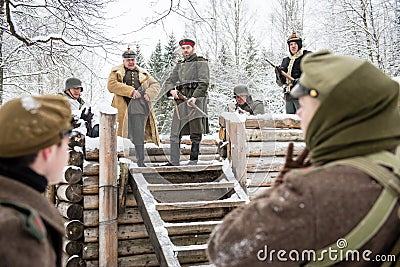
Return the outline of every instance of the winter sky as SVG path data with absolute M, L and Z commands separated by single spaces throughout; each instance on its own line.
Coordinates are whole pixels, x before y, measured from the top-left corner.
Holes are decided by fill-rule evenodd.
M 163 22 L 152 25 L 140 30 L 146 21 L 151 21 L 162 16 L 168 10 L 170 5 L 170 1 L 160 0 L 147 1 L 139 0 L 119 0 L 114 3 L 110 4 L 110 9 L 108 13 L 108 17 L 116 17 L 108 20 L 111 27 L 111 34 L 126 33 L 130 33 L 125 36 L 119 36 L 123 41 L 134 44 L 139 43 L 143 54 L 148 59 L 156 44 L 160 39 L 162 44 L 166 44 L 169 33 L 170 35 L 172 31 L 177 39 L 189 36 L 184 36 L 184 29 L 185 19 L 175 13 L 169 14 Z M 259 22 L 260 33 L 262 30 L 263 19 L 267 19 L 266 15 L 270 12 L 273 1 L 257 0 L 247 0 L 249 11 L 263 18 Z M 181 5 L 187 6 L 189 2 L 180 0 Z M 127 47 L 121 45 L 121 52 Z M 198 0 L 199 4 L 203 0 Z

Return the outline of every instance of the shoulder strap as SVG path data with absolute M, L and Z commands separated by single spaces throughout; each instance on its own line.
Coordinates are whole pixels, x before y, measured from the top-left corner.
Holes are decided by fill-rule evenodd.
M 387 220 L 398 200 L 400 193 L 400 178 L 384 167 L 380 166 L 377 162 L 382 163 L 390 168 L 393 163 L 397 169 L 400 165 L 400 160 L 392 154 L 388 152 L 382 152 L 364 157 L 359 157 L 335 161 L 325 166 L 330 166 L 343 164 L 352 166 L 365 172 L 382 184 L 384 188 L 372 208 L 359 224 L 349 233 L 343 238 L 339 240 L 345 240 L 346 246 L 339 242 L 330 245 L 316 252 L 315 261 L 311 261 L 303 266 L 310 267 L 318 267 L 329 266 L 346 259 L 338 256 L 335 260 L 325 256 L 327 251 L 337 250 L 343 252 L 339 255 L 347 256 L 349 252 L 359 249 L 373 237 Z
M 21 219 L 23 229 L 40 242 L 41 242 L 47 237 L 47 232 L 43 222 L 39 214 L 33 209 L 18 203 L 13 202 L 6 200 L 0 200 L 0 205 L 8 207 L 13 209 L 18 212 L 17 216 Z

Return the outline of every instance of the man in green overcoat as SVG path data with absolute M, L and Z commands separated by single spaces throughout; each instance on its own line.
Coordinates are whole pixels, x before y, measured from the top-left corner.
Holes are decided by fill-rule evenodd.
M 179 61 L 166 81 L 165 86 L 167 92 L 167 96 L 173 96 L 175 108 L 171 128 L 171 133 L 170 137 L 171 147 L 171 158 L 167 166 L 175 166 L 180 165 L 180 142 L 183 135 L 189 135 L 192 142 L 189 165 L 196 165 L 198 161 L 199 148 L 203 133 L 207 133 L 209 131 L 207 118 L 192 106 L 197 105 L 203 112 L 207 113 L 207 91 L 209 84 L 209 71 L 208 60 L 200 56 L 195 53 L 195 42 L 190 39 L 184 39 L 179 42 L 184 59 Z M 187 101 L 185 102 L 180 95 L 186 96 Z

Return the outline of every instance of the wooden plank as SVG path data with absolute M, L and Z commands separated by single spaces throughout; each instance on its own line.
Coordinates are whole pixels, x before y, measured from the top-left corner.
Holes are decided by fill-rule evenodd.
M 295 114 L 265 114 L 261 115 L 254 116 L 254 115 L 247 116 L 245 124 L 247 129 L 252 128 L 291 128 L 300 129 L 300 118 Z M 226 120 L 231 116 L 232 112 L 223 112 L 219 118 L 219 123 L 222 127 L 226 128 Z
M 142 266 L 151 267 L 158 267 L 160 266 L 158 262 L 155 254 L 142 254 L 140 255 L 136 255 L 123 257 L 119 257 L 118 260 L 118 267 L 144 267 Z M 99 263 L 98 260 L 88 260 L 87 262 L 86 260 L 87 266 L 85 267 L 99 267 Z
M 276 172 L 260 173 L 249 173 L 248 176 L 249 183 L 248 185 L 248 189 L 251 187 L 267 186 L 271 186 L 273 183 L 276 177 L 279 173 L 280 172 L 274 171 Z
M 246 129 L 246 132 L 247 140 L 251 142 L 257 142 L 278 141 L 304 141 L 303 132 L 301 129 L 282 129 L 272 128 L 268 128 L 266 129 Z
M 172 249 L 173 245 L 171 241 L 168 237 L 168 233 L 163 225 L 164 223 L 154 205 L 154 200 L 148 191 L 144 189 L 144 185 L 147 183 L 142 174 L 136 173 L 131 173 L 134 179 L 129 179 L 130 184 L 133 191 L 143 218 L 144 223 L 149 234 L 151 242 L 155 250 L 158 261 L 161 266 L 174 266 L 179 267 L 180 265 L 177 257 Z
M 252 157 L 247 159 L 247 172 L 250 173 L 261 172 L 265 173 L 272 172 L 279 172 L 282 168 L 285 162 L 285 158 L 283 157 L 260 157 L 254 158 Z
M 232 193 L 233 195 L 233 190 L 225 188 L 220 188 L 200 189 L 195 188 L 191 189 L 181 190 L 157 191 L 152 191 L 153 198 L 159 202 L 163 203 L 170 202 L 175 202 L 202 201 L 224 199 L 229 198 Z
M 169 235 L 171 236 L 179 234 L 200 233 L 211 233 L 214 228 L 218 225 L 222 223 L 222 221 L 197 221 L 195 222 L 165 223 L 165 226 L 167 230 Z
M 222 170 L 222 163 L 218 162 L 215 162 L 211 165 L 190 165 L 170 166 L 148 167 L 131 167 L 130 170 L 131 173 L 143 173 L 141 174 L 150 173 L 162 173 L 179 172 L 183 172 L 181 171 L 188 172 L 210 171 L 215 170 Z
M 170 155 L 170 149 L 169 145 L 165 146 L 166 145 L 161 145 L 160 147 L 156 147 L 146 148 L 146 154 L 150 156 L 161 155 Z M 216 154 L 217 152 L 217 146 L 216 144 L 211 146 L 206 146 L 200 145 L 200 149 L 199 154 L 202 155 Z M 180 148 L 181 155 L 189 155 L 190 153 L 190 149 L 191 149 L 190 145 L 182 145 L 182 142 L 181 145 L 181 150 Z M 130 155 L 135 155 L 134 150 L 133 148 L 131 153 L 130 151 Z
M 127 240 L 131 239 L 144 238 L 148 237 L 148 234 L 144 224 L 128 224 L 124 225 L 119 225 L 117 234 L 118 240 Z M 98 231 L 99 227 L 91 227 L 89 228 L 85 228 L 84 231 L 84 242 L 87 243 L 94 242 L 98 242 L 98 238 L 99 234 Z
M 99 162 L 97 161 L 87 161 L 85 160 L 83 164 L 83 175 L 89 175 L 87 176 L 95 175 L 99 176 Z
M 83 206 L 85 210 L 96 209 L 98 209 L 99 203 L 99 198 L 97 194 L 93 195 L 87 195 L 87 194 L 83 196 Z M 126 202 L 126 207 L 136 207 L 137 205 L 136 201 L 132 193 L 128 193 L 127 195 Z
M 227 188 L 233 188 L 235 183 L 231 182 L 212 182 L 210 183 L 193 183 L 173 184 L 149 184 L 147 185 L 147 189 L 151 191 L 162 191 L 177 190 L 198 189 L 206 189 Z
M 178 252 L 189 251 L 193 251 L 206 250 L 207 248 L 207 244 L 201 244 L 203 245 L 198 245 L 182 246 L 175 246 L 174 251 Z
M 118 257 L 125 256 L 145 254 L 154 254 L 154 250 L 149 239 L 150 238 L 141 238 L 143 239 L 123 240 L 118 240 Z M 99 247 L 97 242 L 93 243 L 89 243 L 85 244 L 85 250 L 83 251 L 82 258 L 86 260 L 93 260 L 98 258 L 99 254 Z
M 246 201 L 242 200 L 232 200 L 227 199 L 227 200 L 206 201 L 184 202 L 161 203 L 159 203 L 155 204 L 156 211 L 157 210 L 174 210 L 189 209 L 210 208 L 218 208 L 222 207 L 227 208 L 240 206 L 246 204 Z
M 166 155 L 149 155 L 145 157 L 145 162 L 158 163 L 165 163 L 169 161 L 170 157 L 170 155 L 168 154 Z M 199 162 L 211 162 L 219 159 L 219 154 L 209 154 L 203 155 L 205 154 L 199 154 Z M 190 155 L 188 154 L 186 155 L 181 155 L 180 159 L 181 163 L 183 161 L 187 161 L 190 159 Z M 128 157 L 132 160 L 136 161 L 136 158 L 133 156 Z
M 247 142 L 247 146 L 246 155 L 248 157 L 254 157 L 275 156 L 282 156 L 282 157 L 286 155 L 288 146 L 290 142 Z M 305 143 L 303 142 L 294 142 L 294 144 L 293 155 L 296 156 L 300 154 L 304 149 L 305 147 Z

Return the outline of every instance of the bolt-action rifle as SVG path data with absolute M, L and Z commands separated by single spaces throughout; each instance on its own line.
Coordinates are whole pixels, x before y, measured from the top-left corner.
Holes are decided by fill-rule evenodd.
M 295 80 L 295 79 L 282 70 L 271 62 L 271 61 L 266 58 L 265 60 L 275 69 L 279 71 L 279 73 L 283 75 L 286 78 L 292 82 Z
M 197 104 L 191 103 L 189 105 L 188 98 L 186 96 L 181 93 L 182 92 L 176 89 L 178 97 L 191 107 L 195 109 L 196 111 L 200 112 L 203 116 L 207 117 L 207 114 L 196 105 Z

